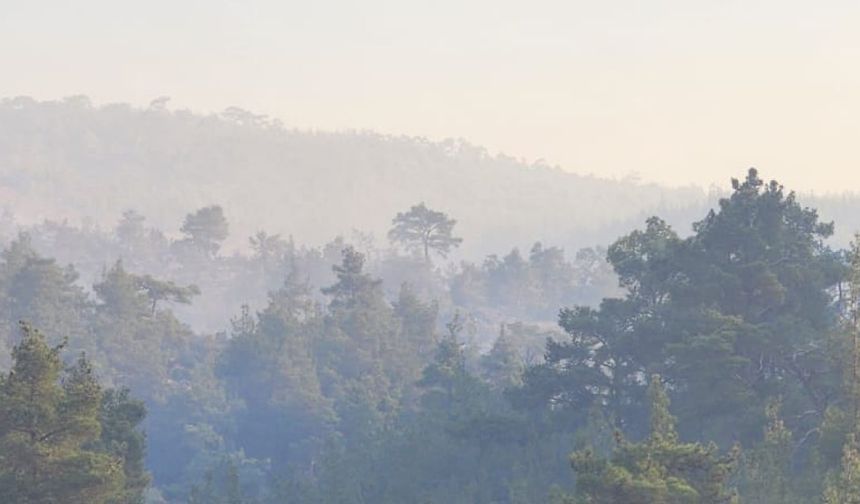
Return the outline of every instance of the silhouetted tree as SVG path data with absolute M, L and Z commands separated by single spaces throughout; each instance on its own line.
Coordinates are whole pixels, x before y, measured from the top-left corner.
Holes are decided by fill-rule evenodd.
M 393 226 L 388 235 L 390 240 L 401 244 L 410 249 L 422 249 L 425 260 L 429 263 L 431 250 L 445 258 L 451 249 L 458 246 L 462 242 L 461 238 L 453 236 L 453 229 L 457 221 L 449 218 L 445 213 L 428 209 L 423 202 L 412 207 L 406 212 L 398 213 L 392 222 Z

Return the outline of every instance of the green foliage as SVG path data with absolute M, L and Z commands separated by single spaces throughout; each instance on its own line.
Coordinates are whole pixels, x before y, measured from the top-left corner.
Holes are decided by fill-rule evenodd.
M 60 357 L 62 346 L 50 347 L 39 332 L 27 325 L 22 325 L 22 338 L 13 351 L 13 366 L 10 372 L 0 380 L 0 501 L 24 504 L 62 503 L 95 504 L 120 501 L 124 485 L 123 460 L 110 454 L 86 448 L 100 439 L 101 429 L 99 419 L 102 391 L 87 360 L 83 356 L 63 373 Z
M 140 429 L 141 424 L 146 416 L 146 409 L 143 402 L 132 398 L 128 389 L 114 390 L 105 390 L 102 398 L 99 415 L 101 427 L 100 439 L 94 444 L 101 452 L 107 453 L 123 461 L 124 487 L 118 496 L 110 500 L 110 504 L 144 504 L 144 494 L 150 483 L 150 477 L 145 467 L 146 437 Z
M 647 441 L 631 444 L 618 433 L 616 446 L 610 461 L 597 457 L 591 449 L 580 450 L 571 456 L 571 464 L 577 475 L 577 492 L 584 503 L 591 504 L 615 504 L 619 503 L 642 504 L 713 504 L 734 502 L 736 496 L 727 486 L 738 456 L 736 449 L 724 457 L 718 454 L 716 446 L 679 442 L 672 415 L 669 411 L 669 399 L 658 375 L 651 377 L 648 393 L 650 408 L 651 431 Z
M 579 307 L 563 310 L 559 321 L 571 339 L 548 344 L 546 362 L 526 372 L 526 389 L 533 400 L 537 398 L 583 412 L 593 403 L 608 405 L 622 426 L 642 434 L 644 427 L 636 418 L 644 396 L 639 375 L 657 370 L 678 387 L 673 390 L 682 433 L 716 440 L 726 446 L 735 440 L 752 442 L 760 436 L 761 404 L 770 398 L 783 397 L 787 418 L 804 418 L 798 429 L 812 429 L 811 419 L 820 419 L 839 393 L 839 369 L 834 367 L 826 345 L 818 343 L 832 328 L 831 290 L 844 272 L 838 257 L 823 244 L 834 226 L 818 222 L 816 211 L 801 207 L 792 193 L 788 194 L 775 182 L 765 184 L 752 169 L 744 181 L 734 181 L 734 194 L 720 201 L 719 208 L 694 225 L 694 234 L 682 240 L 662 219 L 650 218 L 645 229 L 621 238 L 609 248 L 608 256 L 628 294 L 624 299 L 605 298 L 598 309 Z M 812 409 L 814 416 L 800 414 Z
M 140 504 L 152 470 L 156 491 L 170 502 L 232 503 L 446 503 L 459 504 L 732 502 L 735 484 L 746 502 L 840 502 L 851 499 L 857 417 L 857 247 L 842 257 L 825 246 L 831 229 L 776 183 L 765 184 L 753 170 L 688 236 L 679 235 L 664 219 L 648 218 L 645 228 L 622 237 L 605 250 L 583 250 L 571 261 L 560 248 L 535 244 L 526 255 L 517 251 L 443 269 L 428 264 L 434 247 L 417 239 L 403 244 L 426 253 L 425 258 L 375 249 L 366 235 L 337 239 L 320 248 L 304 247 L 261 231 L 252 237 L 252 254 L 217 255 L 227 231 L 214 211 L 190 214 L 179 242 L 145 226 L 141 215 L 126 212 L 113 235 L 56 222 L 34 226 L 33 242 L 24 235 L 10 243 L 0 264 L 0 328 L 8 345 L 16 340 L 10 328 L 25 315 L 68 337 L 71 350 L 85 349 L 100 377 L 117 390 L 94 393 L 87 364 L 47 381 L 58 385 L 54 418 L 64 415 L 81 435 L 48 455 L 62 458 L 83 451 L 86 459 L 62 485 L 65 492 L 110 465 L 112 490 L 86 502 Z M 90 271 L 82 275 L 34 252 L 53 248 Z M 208 330 L 193 331 L 179 320 L 199 321 L 204 314 Z M 729 448 L 738 440 L 747 448 L 736 472 L 737 452 Z M 10 459 L 3 451 L 0 464 L 23 464 L 28 457 Z M 27 472 L 0 472 L 12 480 Z M 95 278 L 91 294 L 80 285 Z M 590 304 L 600 293 L 612 297 Z M 146 404 L 132 400 L 126 386 Z M 440 321 L 453 318 L 445 333 Z M 10 430 L 2 442 L 18 439 Z
M 65 335 L 70 350 L 75 352 L 95 350 L 87 337 L 87 319 L 91 305 L 83 290 L 77 283 L 78 275 L 72 266 L 61 267 L 52 259 L 45 258 L 36 253 L 28 235 L 22 234 L 3 251 L 0 267 L 0 302 L 4 303 L 0 315 L 0 330 L 6 345 L 10 348 L 17 332 L 19 321 L 26 320 L 53 336 Z
M 824 504 L 860 504 L 860 449 L 854 434 L 850 434 L 845 442 L 839 472 L 829 477 L 824 489 L 823 500 Z
M 823 494 L 824 504 L 849 504 L 860 503 L 860 448 L 858 444 L 857 437 L 860 432 L 860 370 L 860 235 L 857 235 L 848 252 L 847 292 L 845 292 L 841 332 L 845 342 L 841 347 L 847 355 L 842 360 L 845 371 L 846 394 L 850 405 L 846 414 L 834 408 L 830 413 L 829 424 L 823 426 L 822 448 L 828 449 L 827 440 L 831 451 L 834 447 L 833 436 L 842 441 L 842 456 L 838 467 L 828 475 Z
M 91 325 L 98 354 L 97 362 L 105 367 L 105 377 L 122 386 L 128 387 L 146 399 L 164 399 L 169 391 L 166 386 L 177 365 L 177 358 L 184 349 L 189 332 L 169 311 L 155 309 L 157 300 L 168 299 L 181 302 L 196 291 L 195 287 L 179 287 L 172 283 L 153 279 L 150 275 L 138 276 L 127 271 L 119 260 L 93 288 L 98 299 Z
M 499 336 L 488 353 L 481 357 L 481 366 L 486 378 L 493 386 L 504 390 L 520 386 L 525 368 L 525 362 L 511 335 L 506 331 L 506 327 L 502 324 Z
M 309 439 L 323 434 L 333 415 L 330 400 L 323 396 L 315 362 L 314 337 L 320 333 L 322 321 L 318 308 L 310 297 L 309 287 L 290 276 L 280 290 L 271 294 L 269 304 L 255 319 L 244 306 L 241 316 L 234 320 L 232 338 L 219 359 L 216 372 L 224 381 L 228 394 L 242 401 L 242 406 L 236 413 L 240 427 L 236 435 L 249 455 L 264 459 L 272 459 L 279 465 L 302 460 L 310 447 L 305 445 Z
M 380 401 L 388 389 L 390 376 L 383 364 L 393 364 L 384 361 L 383 355 L 394 348 L 397 328 L 391 307 L 385 300 L 380 281 L 363 271 L 365 257 L 351 246 L 343 249 L 341 264 L 332 267 L 338 281 L 321 291 L 331 297 L 324 323 L 324 333 L 318 353 L 321 365 L 330 376 L 338 375 L 347 380 L 361 380 L 373 387 L 379 394 Z M 338 387 L 337 382 L 324 380 L 324 387 Z
M 794 491 L 791 469 L 793 445 L 792 434 L 785 426 L 779 415 L 779 402 L 771 401 L 766 407 L 765 415 L 767 420 L 762 441 L 743 457 L 741 469 L 746 483 L 741 491 L 746 501 L 764 504 L 788 504 L 792 502 L 801 502 L 798 492 Z

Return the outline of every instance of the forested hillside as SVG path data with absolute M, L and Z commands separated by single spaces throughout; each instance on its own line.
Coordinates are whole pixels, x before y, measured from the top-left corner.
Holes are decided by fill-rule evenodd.
M 250 237 L 247 254 L 224 254 L 223 246 L 234 227 L 221 206 L 202 206 L 179 218 L 173 238 L 130 211 L 108 230 L 45 222 L 10 236 L 0 259 L 0 335 L 4 344 L 0 385 L 0 496 L 11 502 L 255 504 L 296 503 L 708 503 L 846 503 L 858 501 L 860 363 L 860 248 L 837 249 L 828 244 L 835 228 L 791 192 L 750 170 L 711 211 L 703 212 L 682 234 L 656 215 L 602 247 L 570 251 L 537 242 L 527 250 L 503 249 L 477 263 L 445 264 L 445 257 L 472 239 L 453 215 L 413 201 L 384 219 L 391 247 L 379 250 L 359 233 L 316 247 L 262 231 Z M 220 311 L 228 321 L 197 325 L 188 309 L 203 299 L 210 305 L 197 316 Z M 89 282 L 67 258 L 91 269 Z
M 572 250 L 606 242 L 647 216 L 703 204 L 704 193 L 698 188 L 677 189 L 570 174 L 541 162 L 531 164 L 503 156 L 496 156 L 458 139 L 434 143 L 420 138 L 385 136 L 367 132 L 334 133 L 290 130 L 276 121 L 233 108 L 218 115 L 201 115 L 183 110 L 169 111 L 162 100 L 143 110 L 122 104 L 94 107 L 85 97 L 40 103 L 26 97 L 0 101 L 0 192 L 4 208 L 20 222 L 35 224 L 45 218 L 112 227 L 124 210 L 134 209 L 167 234 L 175 233 L 184 214 L 212 203 L 223 206 L 233 229 L 227 247 L 247 249 L 246 237 L 262 229 L 317 246 L 355 229 L 374 234 L 382 242 L 392 215 L 421 200 L 458 218 L 460 231 L 469 238 L 459 252 L 470 259 L 543 240 Z

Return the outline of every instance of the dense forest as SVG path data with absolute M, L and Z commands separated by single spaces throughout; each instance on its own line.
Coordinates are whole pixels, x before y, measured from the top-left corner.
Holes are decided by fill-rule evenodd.
M 144 215 L 127 209 L 111 228 L 47 221 L 29 225 L 6 215 L 0 270 L 0 501 L 22 503 L 506 503 L 860 503 L 860 243 L 833 247 L 835 227 L 791 192 L 751 170 L 682 234 L 657 215 L 607 245 L 566 253 L 562 247 L 539 243 L 490 255 L 479 262 L 447 260 L 472 238 L 460 228 L 457 216 L 414 201 L 386 218 L 388 247 L 381 248 L 362 233 L 338 237 L 321 246 L 299 245 L 294 239 L 261 230 L 249 236 L 246 251 L 224 254 L 224 244 L 234 231 L 224 206 L 204 205 L 185 214 L 174 237 L 150 225 Z
M 0 247 L 0 502 L 146 504 L 322 504 L 479 503 L 484 504 L 860 503 L 860 242 L 851 237 L 860 226 L 860 198 L 798 195 L 752 171 L 723 189 L 678 189 L 574 175 L 549 166 L 496 156 L 461 141 L 435 142 L 361 132 L 325 133 L 288 130 L 277 122 L 236 108 L 211 116 L 169 110 L 162 98 L 142 110 L 121 104 L 96 107 L 81 96 L 53 103 L 21 98 L 0 101 Z

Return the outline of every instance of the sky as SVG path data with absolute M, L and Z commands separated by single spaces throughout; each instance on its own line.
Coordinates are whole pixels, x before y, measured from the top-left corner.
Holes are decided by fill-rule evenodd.
M 124 102 L 144 106 L 157 96 L 171 96 L 170 106 L 208 113 L 235 106 L 281 119 L 289 127 L 325 130 L 367 130 L 440 139 L 455 137 L 528 161 L 542 160 L 570 171 L 617 178 L 631 177 L 672 185 L 725 186 L 728 177 L 741 175 L 749 165 L 797 190 L 818 192 L 860 191 L 860 4 L 857 0 L 800 1 L 794 0 L 558 0 L 469 0 L 253 1 L 0 0 L 0 97 L 25 95 L 44 100 L 85 93 L 97 104 Z

